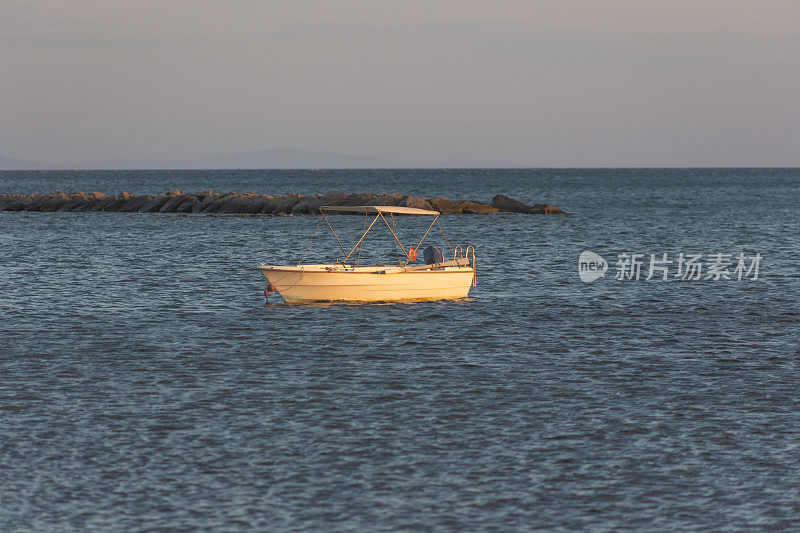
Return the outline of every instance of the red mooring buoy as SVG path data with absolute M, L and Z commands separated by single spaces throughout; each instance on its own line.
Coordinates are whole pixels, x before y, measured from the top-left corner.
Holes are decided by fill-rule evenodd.
M 270 293 L 275 291 L 275 288 L 273 284 L 269 283 L 265 289 L 264 293 L 266 302 L 268 304 L 269 295 Z

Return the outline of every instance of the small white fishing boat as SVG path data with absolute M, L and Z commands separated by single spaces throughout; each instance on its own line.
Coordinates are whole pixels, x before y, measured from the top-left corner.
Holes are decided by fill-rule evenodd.
M 473 246 L 450 248 L 454 259 L 445 261 L 439 248 L 428 246 L 424 251 L 425 265 L 411 266 L 423 241 L 434 224 L 442 229 L 438 222 L 440 212 L 415 208 L 390 206 L 322 206 L 320 210 L 320 220 L 316 227 L 324 220 L 330 229 L 343 254 L 343 259 L 331 264 L 301 264 L 306 249 L 297 264 L 292 266 L 261 264 L 257 267 L 267 280 L 266 295 L 276 290 L 287 303 L 329 301 L 373 302 L 383 301 L 458 299 L 468 297 L 469 289 L 476 284 L 475 252 Z M 399 246 L 402 256 L 397 253 L 397 264 L 363 266 L 359 264 L 361 246 L 367 234 L 378 220 L 383 221 L 394 239 L 396 253 Z M 326 216 L 330 214 L 364 214 L 364 232 L 348 253 Z M 395 215 L 408 216 L 432 216 L 433 220 L 416 246 L 404 247 L 395 231 Z M 368 215 L 375 216 L 367 226 Z M 450 246 L 442 230 L 442 234 Z

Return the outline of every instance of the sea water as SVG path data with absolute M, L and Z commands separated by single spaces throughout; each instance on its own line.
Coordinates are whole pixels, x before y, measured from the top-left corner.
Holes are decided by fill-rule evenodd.
M 0 172 L 0 193 L 64 191 L 162 193 L 168 190 L 265 193 L 388 192 L 489 201 L 495 193 L 563 208 L 568 216 L 506 214 L 442 216 L 449 243 L 475 245 L 478 285 L 462 301 L 363 305 L 287 305 L 274 293 L 266 305 L 257 263 L 295 263 L 317 224 L 314 216 L 256 217 L 126 213 L 0 213 L 0 530 L 170 529 L 353 530 L 439 529 L 454 530 L 552 528 L 699 530 L 727 528 L 795 528 L 800 526 L 800 169 L 421 170 Z M 680 279 L 677 261 L 696 254 L 707 270 L 715 254 L 730 255 L 729 279 Z M 577 258 L 589 250 L 607 261 L 606 275 L 589 283 L 581 280 Z M 310 247 L 311 260 L 334 259 L 339 250 L 322 225 Z M 349 240 L 364 226 L 360 217 L 336 217 L 334 224 Z M 377 235 L 371 245 L 386 245 L 378 259 L 393 258 L 392 241 Z M 448 244 L 436 230 L 425 239 L 449 253 Z M 648 281 L 650 260 L 672 261 Z M 642 266 L 637 279 L 626 260 L 636 253 Z M 407 243 L 419 220 L 403 218 Z M 735 271 L 740 254 L 750 271 Z

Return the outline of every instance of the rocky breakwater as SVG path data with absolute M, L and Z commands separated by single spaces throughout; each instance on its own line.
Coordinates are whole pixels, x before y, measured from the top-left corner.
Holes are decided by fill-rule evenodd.
M 100 192 L 86 193 L 81 192 L 71 193 L 58 192 L 49 194 L 0 194 L 0 211 L 69 212 L 141 212 L 218 214 L 278 215 L 317 214 L 322 205 L 376 205 L 412 207 L 437 211 L 447 214 L 479 214 L 499 212 L 512 212 L 534 214 L 564 214 L 560 209 L 547 205 L 528 205 L 504 195 L 496 195 L 490 203 L 467 200 L 451 200 L 443 197 L 427 198 L 396 194 L 377 194 L 373 193 L 349 194 L 340 192 L 302 196 L 297 194 L 279 195 L 269 195 L 249 193 L 214 193 L 208 190 L 187 194 L 174 190 L 162 195 L 133 195 L 126 192 L 116 195 L 107 195 Z

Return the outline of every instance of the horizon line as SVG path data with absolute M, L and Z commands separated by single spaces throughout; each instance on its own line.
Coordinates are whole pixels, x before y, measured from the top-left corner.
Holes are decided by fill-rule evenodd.
M 350 170 L 368 171 L 399 170 L 615 170 L 683 169 L 687 170 L 696 169 L 800 169 L 800 164 L 789 165 L 772 165 L 768 166 L 758 165 L 652 165 L 648 166 L 636 165 L 582 166 L 439 166 L 404 166 L 382 167 L 211 167 L 205 168 L 197 167 L 175 168 L 142 167 L 130 168 L 94 168 L 90 167 L 82 168 L 76 167 L 54 168 L 24 168 L 4 169 L 0 168 L 0 172 L 56 172 L 79 171 L 198 171 L 221 170 L 253 170 L 276 171 L 296 170 L 307 171 L 327 171 Z

